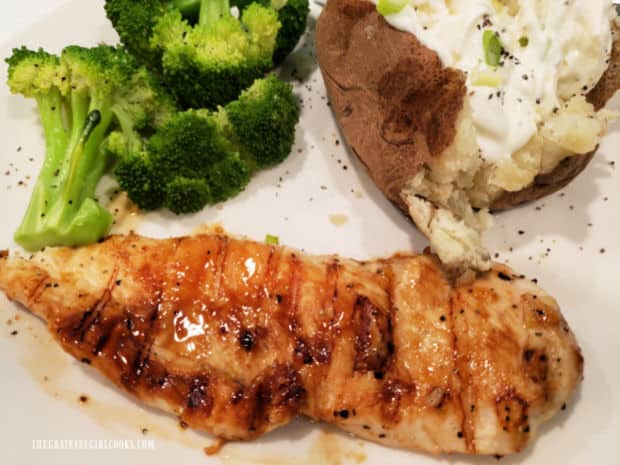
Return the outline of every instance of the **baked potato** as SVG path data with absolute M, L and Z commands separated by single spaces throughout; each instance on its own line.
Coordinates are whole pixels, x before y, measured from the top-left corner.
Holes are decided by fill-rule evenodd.
M 392 27 L 378 11 L 375 4 L 366 0 L 328 0 L 317 23 L 316 40 L 318 59 L 333 110 L 347 144 L 365 166 L 373 180 L 389 199 L 411 216 L 416 225 L 429 239 L 433 249 L 447 267 L 459 272 L 466 269 L 485 270 L 491 266 L 490 257 L 480 236 L 492 223 L 490 212 L 509 208 L 547 195 L 565 186 L 583 170 L 592 158 L 609 122 L 616 116 L 603 108 L 620 86 L 620 42 L 610 38 L 603 70 L 595 82 L 565 96 L 537 127 L 534 136 L 504 160 L 484 160 L 473 121 L 474 91 L 468 88 L 468 72 L 445 65 L 439 53 L 411 33 Z M 497 1 L 501 8 L 519 8 L 519 2 Z M 515 59 L 510 53 L 502 51 L 501 59 Z M 496 91 L 491 88 L 489 101 Z M 610 15 L 610 32 L 613 23 Z

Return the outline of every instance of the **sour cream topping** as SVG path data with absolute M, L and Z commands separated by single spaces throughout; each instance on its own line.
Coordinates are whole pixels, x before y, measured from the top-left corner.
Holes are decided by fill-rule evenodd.
M 461 69 L 467 73 L 467 84 L 478 142 L 484 158 L 491 162 L 505 160 L 527 144 L 548 116 L 575 94 L 585 94 L 597 83 L 606 69 L 612 46 L 611 20 L 616 16 L 609 0 L 411 0 L 401 11 L 385 16 L 389 24 L 400 30 L 412 33 L 426 46 L 436 51 L 445 66 Z M 495 67 L 486 62 L 482 37 L 486 29 L 496 33 L 503 48 L 500 63 Z

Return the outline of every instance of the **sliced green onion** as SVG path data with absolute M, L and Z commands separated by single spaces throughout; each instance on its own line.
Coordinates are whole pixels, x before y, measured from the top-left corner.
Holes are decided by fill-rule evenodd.
M 529 38 L 525 36 L 523 36 L 519 39 L 519 43 L 522 48 L 524 48 L 528 46 L 529 44 Z
M 499 73 L 495 71 L 481 70 L 473 70 L 471 76 L 471 81 L 472 85 L 476 86 L 491 87 L 495 88 L 500 86 L 503 81 L 502 77 Z
M 483 46 L 485 57 L 486 63 L 490 66 L 498 66 L 501 61 L 501 56 L 503 51 L 503 47 L 501 43 L 498 34 L 490 30 L 485 30 L 483 34 Z
M 409 0 L 378 0 L 377 6 L 377 10 L 380 14 L 385 16 L 395 14 L 400 12 L 409 2 Z
M 268 234 L 265 237 L 265 243 L 269 245 L 279 245 L 279 237 L 274 235 Z

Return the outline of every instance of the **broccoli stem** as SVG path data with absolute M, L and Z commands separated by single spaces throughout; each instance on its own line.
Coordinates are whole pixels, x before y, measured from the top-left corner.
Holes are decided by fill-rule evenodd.
M 57 197 L 57 191 L 54 187 L 54 178 L 58 176 L 62 167 L 68 138 L 64 125 L 61 109 L 64 105 L 62 96 L 57 89 L 52 89 L 48 94 L 39 96 L 36 99 L 45 136 L 46 146 L 46 152 L 44 161 L 21 225 L 19 229 L 25 231 L 34 229 L 42 216 L 45 216 L 46 207 L 52 203 Z
M 84 194 L 84 190 L 90 191 L 88 184 L 85 190 L 83 184 L 84 175 L 88 173 L 94 162 L 93 158 L 97 156 L 97 150 L 93 153 L 92 146 L 86 151 L 86 146 L 95 129 L 101 122 L 101 113 L 97 109 L 88 114 L 79 138 L 78 142 L 72 152 L 70 159 L 69 172 L 61 194 L 62 201 L 67 203 L 68 205 L 79 204 Z
M 65 146 L 67 146 L 68 138 L 63 119 L 62 112 L 64 105 L 64 101 L 58 89 L 51 89 L 48 95 L 37 97 L 37 104 L 40 115 L 45 137 L 46 145 L 46 155 L 41 171 L 44 176 L 48 177 L 61 168 L 62 164 Z
M 71 118 L 70 126 L 72 129 L 66 150 L 70 152 L 78 143 L 81 136 L 81 131 L 86 120 L 89 111 L 90 101 L 87 95 L 82 95 L 75 92 L 71 94 L 70 110 Z
M 230 15 L 230 4 L 229 0 L 201 0 L 200 4 L 199 23 L 201 25 L 211 26 L 223 17 Z
M 184 18 L 197 18 L 199 13 L 200 8 L 201 0 L 172 0 L 171 3 L 177 10 L 179 10 Z
M 127 150 L 130 152 L 134 152 L 139 151 L 142 145 L 143 141 L 136 130 L 134 122 L 131 115 L 129 114 L 123 109 L 119 107 L 115 107 L 113 110 L 115 116 L 127 143 Z
M 92 200 L 97 184 L 103 173 L 106 165 L 105 157 L 100 148 L 112 119 L 110 104 L 106 101 L 95 104 L 86 97 L 73 95 L 71 103 L 71 119 L 73 126 L 69 138 L 65 133 L 62 116 L 55 115 L 50 106 L 50 97 L 42 98 L 40 104 L 42 119 L 46 135 L 58 133 L 65 134 L 56 141 L 46 138 L 49 142 L 43 167 L 38 179 L 30 202 L 21 224 L 15 234 L 15 239 L 28 250 L 36 250 L 45 245 L 77 244 L 94 242 L 102 234 L 106 232 L 112 220 L 111 214 Z M 89 111 L 89 106 L 99 106 L 101 110 L 96 109 Z
M 91 182 L 85 180 L 85 176 L 93 167 L 99 151 L 90 143 L 95 130 L 101 122 L 101 113 L 97 109 L 87 114 L 85 118 L 73 132 L 78 138 L 75 145 L 67 147 L 66 155 L 66 170 L 58 197 L 55 199 L 48 215 L 47 224 L 64 227 L 75 215 L 85 198 L 91 197 L 94 193 L 94 187 Z
M 94 196 L 98 183 L 108 167 L 109 160 L 102 148 L 103 142 L 109 131 L 113 116 L 108 104 L 101 108 L 101 120 L 97 126 L 93 129 L 85 144 L 85 150 L 89 156 L 83 158 L 83 165 L 80 165 L 80 170 L 78 179 L 83 179 L 84 183 L 82 190 L 81 200 Z
M 100 100 L 91 98 L 90 96 L 72 93 L 72 134 L 66 150 L 66 157 L 67 163 L 61 175 L 64 180 L 64 195 L 69 195 L 64 199 L 67 203 L 70 199 L 75 206 L 81 203 L 85 198 L 93 196 L 96 186 L 106 167 L 106 160 L 99 148 L 107 132 L 113 116 L 109 99 Z M 98 112 L 97 124 L 91 127 L 92 123 L 97 117 Z M 82 181 L 73 182 L 73 176 Z M 79 190 L 72 186 L 79 185 Z M 66 193 L 70 190 L 70 195 Z
M 32 196 L 21 223 L 14 236 L 15 241 L 28 251 L 35 251 L 47 246 L 77 246 L 96 242 L 107 234 L 113 221 L 113 215 L 96 200 L 96 189 L 116 150 L 123 151 L 123 144 L 130 144 L 132 153 L 142 151 L 143 138 L 175 109 L 172 97 L 159 87 L 157 80 L 122 48 L 103 45 L 91 48 L 73 45 L 64 48 L 60 56 L 50 54 L 41 49 L 36 51 L 25 48 L 15 49 L 8 59 L 8 83 L 12 92 L 36 99 L 46 141 L 46 153 Z M 121 124 L 123 135 L 116 131 L 116 124 Z

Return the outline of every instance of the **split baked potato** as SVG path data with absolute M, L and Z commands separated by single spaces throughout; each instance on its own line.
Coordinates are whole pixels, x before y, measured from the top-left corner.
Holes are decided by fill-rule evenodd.
M 416 225 L 429 239 L 433 248 L 445 265 L 457 271 L 468 269 L 484 270 L 490 267 L 490 257 L 480 236 L 492 223 L 490 212 L 509 208 L 547 195 L 565 186 L 581 172 L 591 160 L 601 138 L 614 114 L 602 108 L 620 86 L 620 41 L 614 40 L 607 68 L 600 80 L 586 92 L 570 95 L 539 128 L 534 138 L 502 164 L 487 162 L 481 157 L 472 122 L 471 94 L 468 90 L 466 72 L 444 65 L 438 53 L 421 42 L 414 34 L 395 29 L 378 12 L 375 4 L 366 0 L 328 0 L 317 23 L 316 42 L 319 62 L 333 110 L 345 139 L 351 149 L 366 167 L 371 177 L 388 198 L 411 216 Z

